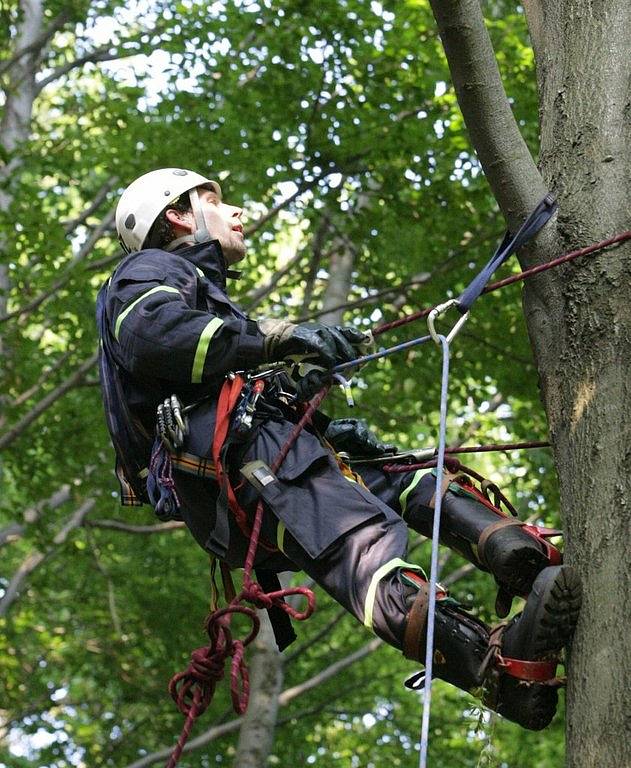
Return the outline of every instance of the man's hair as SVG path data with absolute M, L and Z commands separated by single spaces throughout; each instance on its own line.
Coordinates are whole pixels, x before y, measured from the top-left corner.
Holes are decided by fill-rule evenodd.
M 189 192 L 185 192 L 174 201 L 168 204 L 161 212 L 152 226 L 146 239 L 144 247 L 151 248 L 161 248 L 167 245 L 176 238 L 176 233 L 172 224 L 165 215 L 167 210 L 172 209 L 184 213 L 192 210 Z

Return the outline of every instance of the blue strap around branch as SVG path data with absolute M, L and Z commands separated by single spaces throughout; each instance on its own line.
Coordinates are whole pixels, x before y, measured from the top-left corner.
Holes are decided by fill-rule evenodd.
M 457 308 L 461 314 L 465 314 L 481 294 L 490 278 L 500 265 L 504 263 L 514 252 L 538 233 L 554 214 L 557 208 L 557 203 L 549 192 L 528 216 L 516 234 L 512 235 L 508 231 L 494 254 L 486 265 L 465 289 L 457 299 Z

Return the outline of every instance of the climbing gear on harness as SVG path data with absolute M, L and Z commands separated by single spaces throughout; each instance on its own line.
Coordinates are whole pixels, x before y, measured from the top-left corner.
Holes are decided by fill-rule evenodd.
M 188 420 L 185 414 L 182 404 L 177 395 L 173 394 L 157 407 L 156 430 L 157 436 L 162 440 L 169 451 L 173 452 L 177 451 L 182 447 L 185 437 L 188 433 Z
M 544 569 L 537 578 L 523 612 L 512 619 L 492 629 L 451 601 L 439 590 L 436 599 L 434 662 L 434 675 L 481 698 L 486 706 L 527 729 L 540 730 L 548 725 L 556 711 L 557 690 L 563 681 L 555 675 L 560 654 L 574 632 L 581 604 L 581 586 L 577 573 L 569 566 L 555 566 Z M 418 586 L 409 612 L 404 642 L 404 654 L 409 658 L 423 661 L 425 654 L 429 593 L 429 585 L 414 573 Z M 413 676 L 405 683 L 408 688 L 417 689 L 424 672 Z
M 221 189 L 218 183 L 192 171 L 178 168 L 165 168 L 152 171 L 137 178 L 125 189 L 118 203 L 115 216 L 116 227 L 121 245 L 126 253 L 138 251 L 145 247 L 147 237 L 153 225 L 163 211 L 183 194 L 201 186 L 209 188 L 221 199 Z M 205 224 L 203 214 L 196 193 L 192 193 L 191 203 L 197 229 L 195 233 L 185 238 L 187 241 L 204 242 L 211 239 Z M 177 246 L 180 242 L 174 241 L 169 246 Z
M 257 607 L 273 608 L 281 610 L 295 620 L 306 620 L 315 610 L 315 597 L 312 591 L 304 587 L 295 587 L 266 593 L 262 586 L 251 579 L 263 518 L 263 504 L 260 500 L 257 506 L 244 565 L 243 588 L 227 607 L 214 612 L 207 618 L 206 629 L 210 639 L 210 645 L 193 651 L 191 663 L 186 671 L 173 677 L 169 685 L 169 690 L 180 711 L 187 717 L 179 738 L 168 763 L 167 768 L 176 766 L 196 718 L 203 713 L 212 699 L 217 681 L 223 677 L 223 669 L 226 659 L 232 657 L 231 674 L 231 694 L 234 711 L 242 715 L 247 707 L 249 692 L 249 682 L 243 657 L 245 648 L 258 634 L 259 620 L 254 610 L 240 604 L 246 599 Z M 271 473 L 275 474 L 304 427 L 310 422 L 328 390 L 324 389 L 311 402 L 283 446 L 270 469 Z M 252 629 L 244 640 L 233 640 L 230 630 L 230 620 L 233 613 L 240 613 L 248 617 L 252 623 Z M 235 402 L 241 387 L 235 375 L 235 388 L 224 385 L 225 392 L 221 409 L 222 417 L 221 433 L 227 434 L 226 416 Z M 285 601 L 285 597 L 300 595 L 307 600 L 306 610 L 299 612 Z
M 443 477 L 440 531 L 440 541 L 459 553 L 482 570 L 490 572 L 494 577 L 499 588 L 496 604 L 496 613 L 502 618 L 509 614 L 513 596 L 527 597 L 536 577 L 547 566 L 561 564 L 562 553 L 548 541 L 549 536 L 560 535 L 560 531 L 523 523 L 501 510 L 500 505 L 509 503 L 495 485 L 484 481 L 480 492 L 466 475 L 445 472 Z M 425 536 L 431 536 L 435 502 L 435 478 L 429 473 L 421 477 L 406 493 L 404 519 L 410 527 Z M 495 494 L 496 504 L 491 501 L 490 494 Z
M 265 387 L 265 380 L 262 378 L 257 378 L 246 383 L 241 394 L 241 397 L 236 407 L 233 422 L 233 429 L 238 436 L 242 437 L 248 434 L 252 427 L 257 403 Z

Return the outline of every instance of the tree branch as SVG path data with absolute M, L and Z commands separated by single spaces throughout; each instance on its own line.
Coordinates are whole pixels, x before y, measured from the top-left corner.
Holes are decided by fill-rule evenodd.
M 186 528 L 185 523 L 178 521 L 170 521 L 163 523 L 152 525 L 135 525 L 124 523 L 123 521 L 108 519 L 96 519 L 94 520 L 87 520 L 83 523 L 87 526 L 94 528 L 106 529 L 135 534 L 150 534 L 168 532 L 175 530 L 180 530 Z
M 430 0 L 447 58 L 457 96 L 470 136 L 494 195 L 511 229 L 515 229 L 521 223 L 525 216 L 546 193 L 545 184 L 521 135 L 506 95 L 488 32 L 485 25 L 479 0 Z
M 68 283 L 73 276 L 75 267 L 87 257 L 94 247 L 96 243 L 111 226 L 115 215 L 115 207 L 113 207 L 103 219 L 100 223 L 92 232 L 77 254 L 69 262 L 60 278 L 54 282 L 50 288 L 42 292 L 34 299 L 26 305 L 7 313 L 0 318 L 0 323 L 5 322 L 13 318 L 22 316 L 30 313 L 36 309 L 43 303 Z
M 282 201 L 246 228 L 244 233 L 246 237 L 253 234 L 271 219 L 295 200 L 301 195 L 313 187 L 321 180 L 329 176 L 329 171 L 309 181 L 304 181 L 292 195 Z
M 44 367 L 36 382 L 30 387 L 19 395 L 13 400 L 12 405 L 14 407 L 21 405 L 29 399 L 41 386 L 45 382 L 50 379 L 51 375 L 53 374 L 63 366 L 70 356 L 70 351 L 67 351 L 58 358 L 52 365 Z
M 20 589 L 27 578 L 43 563 L 58 551 L 63 545 L 72 531 L 82 525 L 84 517 L 93 509 L 96 502 L 94 499 L 89 499 L 78 508 L 52 540 L 52 546 L 45 552 L 36 551 L 28 555 L 10 580 L 0 601 L 0 618 L 6 616 L 9 609 L 19 595 Z
M 68 62 L 54 70 L 51 74 L 41 80 L 36 82 L 36 90 L 39 94 L 46 86 L 62 77 L 77 68 L 79 68 L 88 63 L 96 63 L 118 59 L 122 59 L 131 56 L 136 55 L 138 51 L 132 51 L 125 55 L 121 55 L 120 50 L 112 50 L 110 46 L 103 46 L 103 47 L 90 52 L 79 58 Z
M 289 260 L 284 267 L 274 273 L 268 282 L 249 293 L 245 298 L 251 302 L 245 308 L 248 313 L 259 305 L 263 299 L 271 293 L 283 277 L 293 270 L 303 257 L 302 252 L 296 252 Z
M 94 197 L 92 201 L 88 207 L 84 209 L 81 214 L 74 219 L 69 219 L 63 223 L 65 234 L 68 235 L 74 231 L 90 217 L 100 206 L 112 188 L 118 181 L 118 177 L 114 176 L 106 180 Z
M 57 400 L 78 384 L 92 367 L 96 364 L 98 357 L 98 353 L 95 354 L 83 362 L 75 372 L 45 397 L 28 413 L 24 416 L 10 429 L 0 435 L 0 450 L 5 448 L 9 445 L 37 419 Z
M 0 65 L 0 77 L 15 64 L 26 55 L 33 53 L 42 49 L 58 30 L 63 27 L 70 17 L 70 11 L 66 9 L 59 13 L 46 29 L 30 43 L 14 53 L 11 57 Z
M 53 510 L 59 507 L 70 499 L 70 484 L 64 484 L 49 497 L 40 501 L 35 505 L 27 509 L 23 513 L 23 517 L 24 523 L 13 523 L 1 530 L 0 531 L 0 547 L 17 540 L 22 536 L 25 530 L 26 526 L 37 522 L 46 509 Z

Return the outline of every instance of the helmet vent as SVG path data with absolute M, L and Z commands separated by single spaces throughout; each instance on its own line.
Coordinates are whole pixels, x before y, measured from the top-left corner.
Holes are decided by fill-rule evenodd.
M 129 214 L 125 220 L 124 224 L 127 229 L 131 230 L 135 227 L 136 221 L 134 214 Z

